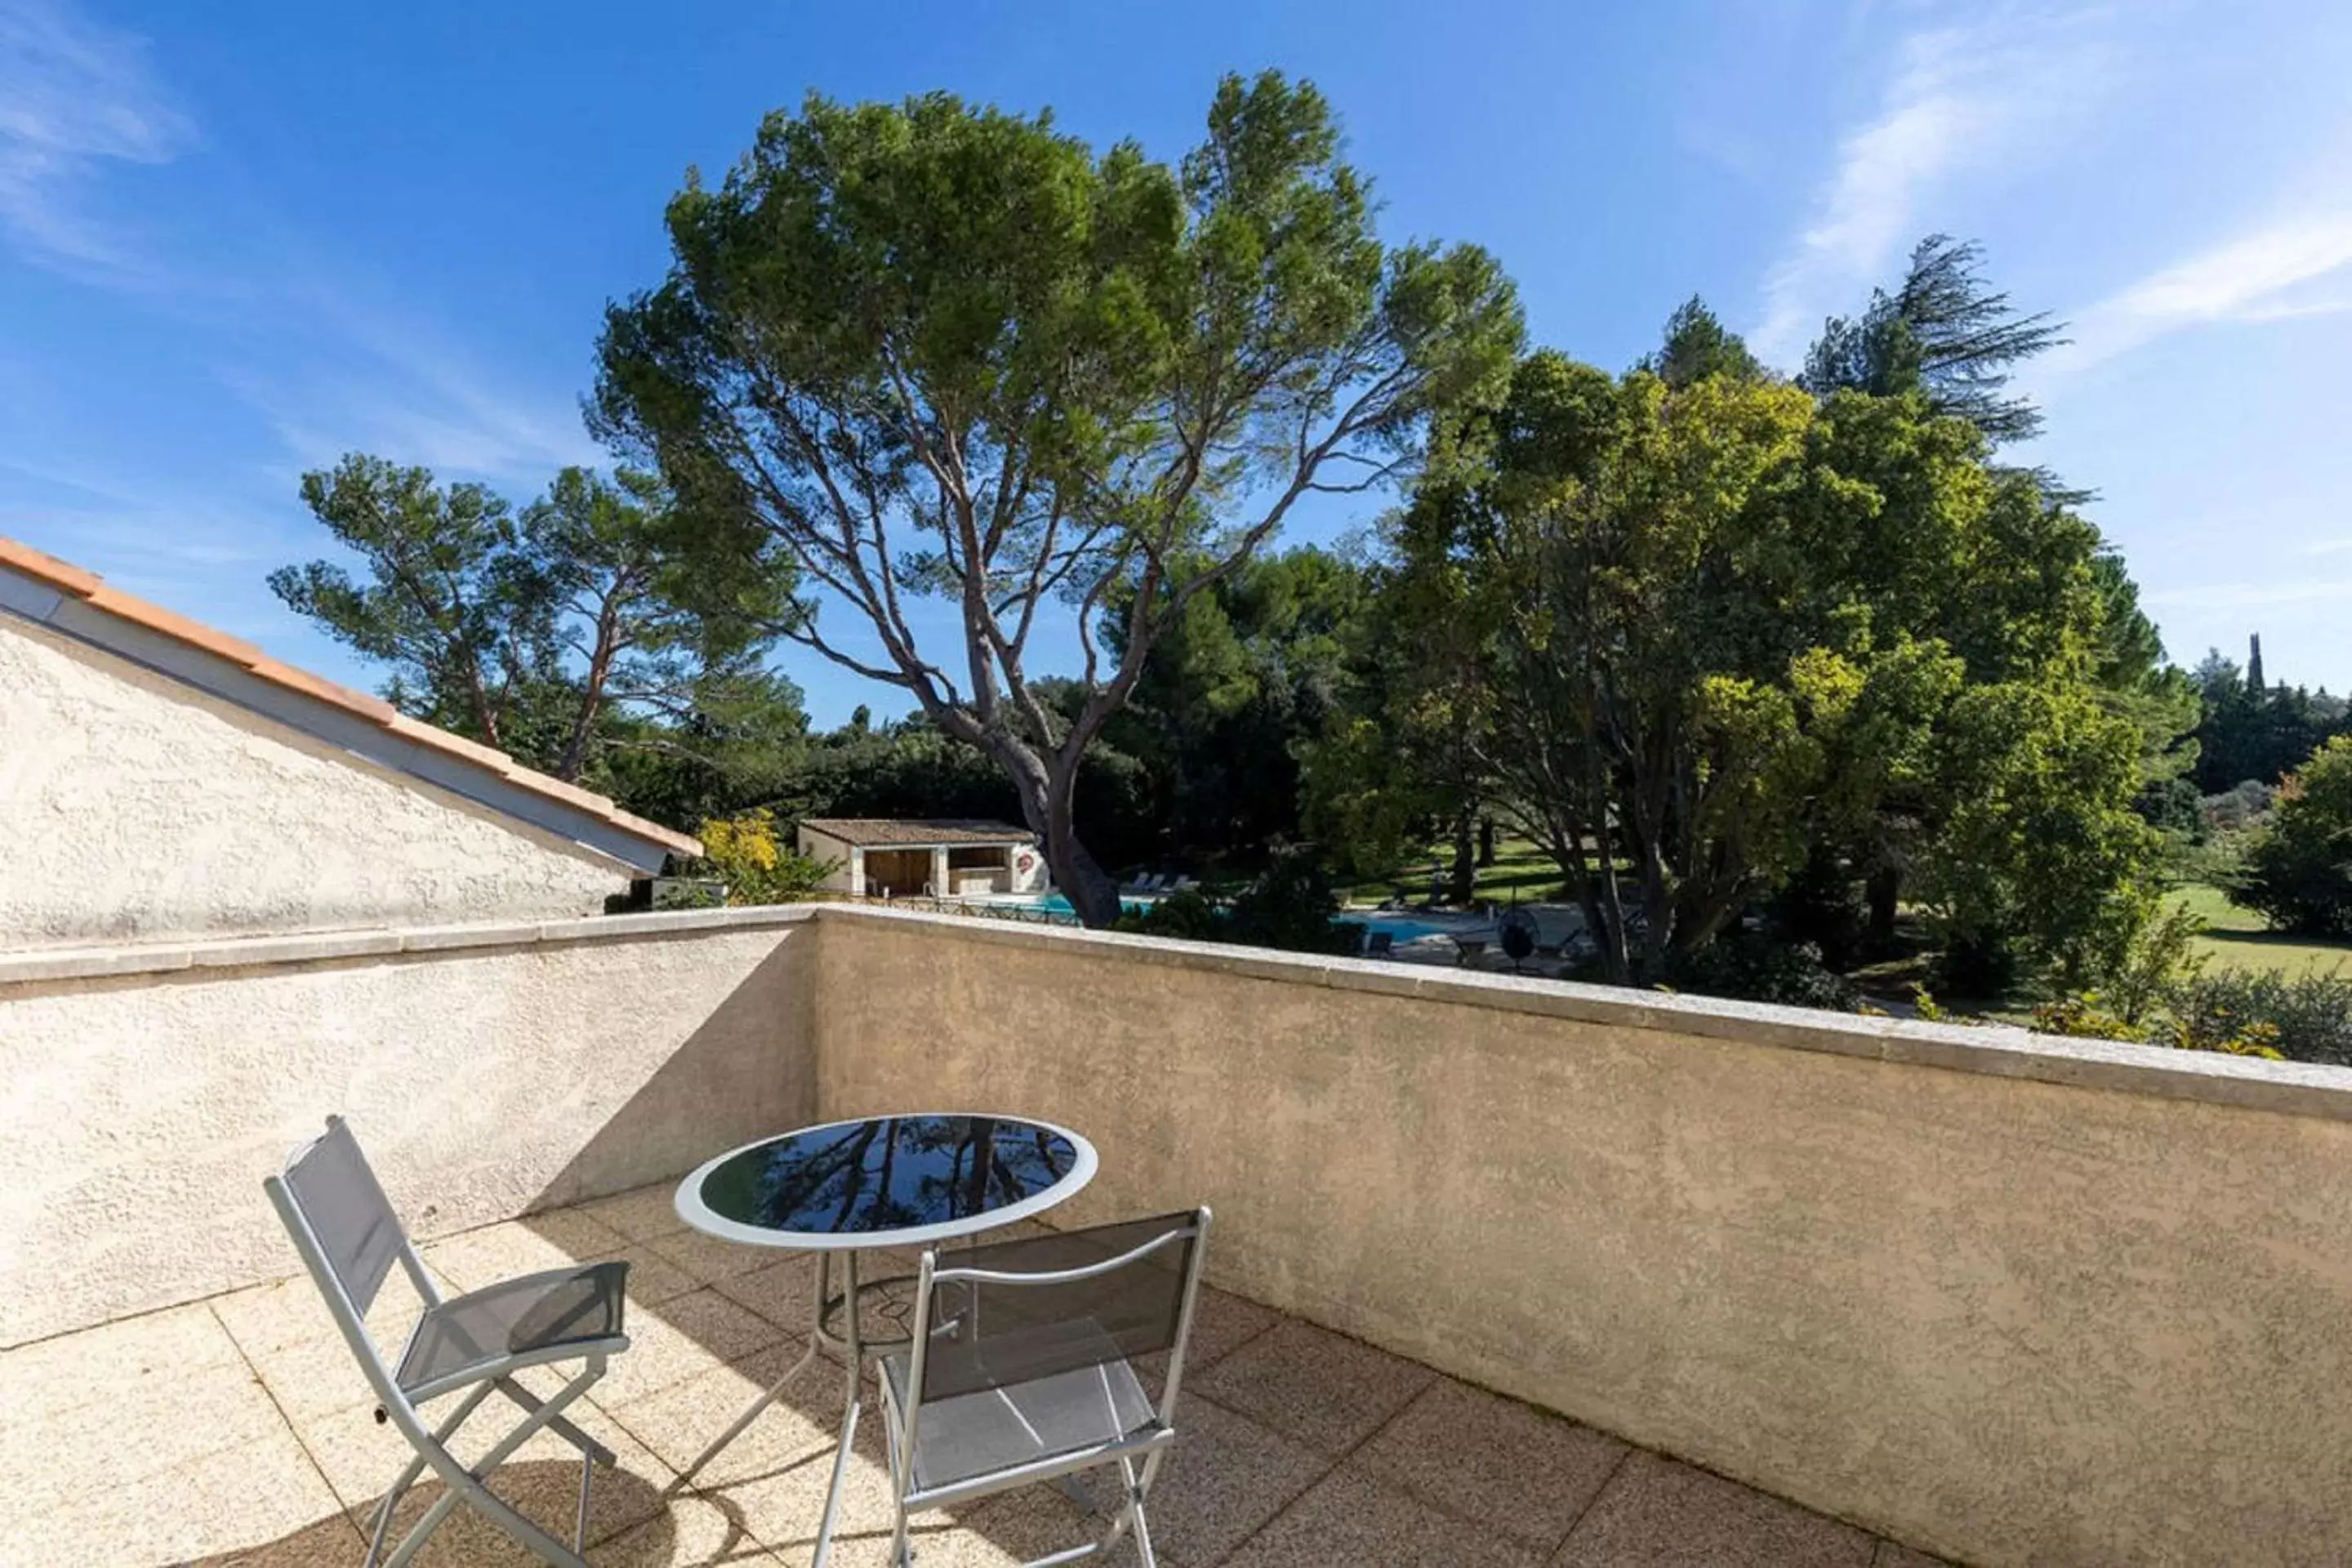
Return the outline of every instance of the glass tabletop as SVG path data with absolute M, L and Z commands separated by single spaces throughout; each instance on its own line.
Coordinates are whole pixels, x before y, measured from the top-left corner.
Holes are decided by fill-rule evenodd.
M 752 1244 L 808 1248 L 876 1247 L 919 1243 L 973 1234 L 1042 1212 L 1082 1188 L 1096 1171 L 1096 1153 L 1084 1138 L 1056 1126 L 1031 1120 L 966 1113 L 924 1113 L 838 1122 L 769 1138 L 719 1156 L 691 1173 L 678 1189 L 675 1204 L 682 1220 L 706 1233 Z

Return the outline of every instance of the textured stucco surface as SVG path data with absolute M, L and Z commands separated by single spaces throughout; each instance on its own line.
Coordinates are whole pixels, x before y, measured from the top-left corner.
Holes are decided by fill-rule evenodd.
M 633 874 L 618 861 L 349 754 L 111 655 L 11 616 L 0 615 L 0 951 L 68 944 L 594 913 Z
M 824 1115 L 950 1103 L 1040 1114 L 1084 1131 L 1103 1153 L 1100 1177 L 1064 1215 L 1074 1221 L 1210 1203 L 1218 1214 L 1212 1278 L 1274 1305 L 1913 1542 L 1983 1563 L 2318 1563 L 2352 1560 L 2352 1123 L 2124 1088 L 2037 1081 L 1993 1062 L 1966 1071 L 1804 1047 L 1785 1022 L 1746 1039 L 1675 1029 L 1668 1001 L 1641 1027 L 1468 1005 L 1439 982 L 1402 995 L 1319 983 L 1311 963 L 1169 963 L 1101 939 L 982 931 L 943 921 L 826 910 L 817 955 Z M 912 995 L 946 1028 L 908 1030 L 903 1009 L 841 1001 Z
M 814 1113 L 811 925 L 798 924 L 580 942 L 0 986 L 0 1346 L 287 1274 L 295 1260 L 258 1183 L 332 1110 L 349 1116 L 413 1232 L 427 1237 L 678 1174 L 710 1154 Z

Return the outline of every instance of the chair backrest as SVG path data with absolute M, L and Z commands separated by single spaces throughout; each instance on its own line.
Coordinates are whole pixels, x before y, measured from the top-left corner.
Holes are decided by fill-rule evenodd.
M 325 1133 L 294 1152 L 280 1175 L 264 1180 L 311 1273 L 330 1276 L 358 1315 L 364 1318 L 394 1263 L 403 1262 L 410 1246 L 398 1219 L 356 1141 L 341 1117 L 330 1116 Z
M 1211 1212 L 1203 1209 L 925 1255 L 914 1330 L 910 1382 L 916 1405 L 1163 1352 L 1171 1352 L 1159 1413 L 1164 1422 L 1173 1408 L 1205 1250 Z

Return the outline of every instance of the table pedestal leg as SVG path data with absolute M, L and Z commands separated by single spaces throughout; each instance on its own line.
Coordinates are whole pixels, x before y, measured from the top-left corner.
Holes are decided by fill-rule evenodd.
M 826 1255 L 819 1254 L 815 1283 L 816 1325 L 806 1351 L 781 1377 L 755 1400 L 680 1473 L 679 1482 L 688 1481 L 778 1399 L 817 1356 L 822 1342 L 822 1321 L 825 1304 L 828 1269 Z
M 813 1552 L 812 1568 L 826 1568 L 841 1496 L 861 1410 L 863 1346 L 856 1252 L 845 1252 L 844 1335 L 845 1371 L 845 1412 L 829 1487 Z M 818 1331 L 822 1334 L 824 1291 L 824 1272 L 820 1269 Z

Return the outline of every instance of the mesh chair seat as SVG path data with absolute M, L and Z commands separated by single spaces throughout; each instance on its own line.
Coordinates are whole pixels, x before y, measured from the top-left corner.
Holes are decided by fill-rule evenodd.
M 467 1383 L 481 1369 L 516 1357 L 546 1354 L 548 1360 L 580 1355 L 595 1342 L 617 1339 L 623 1332 L 627 1263 L 605 1262 L 522 1276 L 447 1300 L 426 1310 L 418 1322 L 394 1374 L 398 1385 L 407 1394 Z
M 977 1364 L 954 1375 L 980 1385 L 971 1392 L 923 1401 L 912 1466 L 915 1490 L 950 1487 L 970 1479 L 1132 1437 L 1157 1423 L 1157 1412 L 1130 1367 L 1101 1328 L 1090 1322 L 1038 1326 L 992 1337 L 975 1345 L 935 1338 L 927 1356 L 932 1366 L 962 1359 L 983 1363 L 1003 1382 L 986 1378 Z M 890 1397 L 901 1412 L 908 1407 L 908 1355 L 901 1352 L 881 1361 Z M 1091 1342 L 1107 1357 L 1097 1363 L 1032 1377 L 1019 1377 L 1022 1366 L 1066 1363 L 1073 1350 Z

